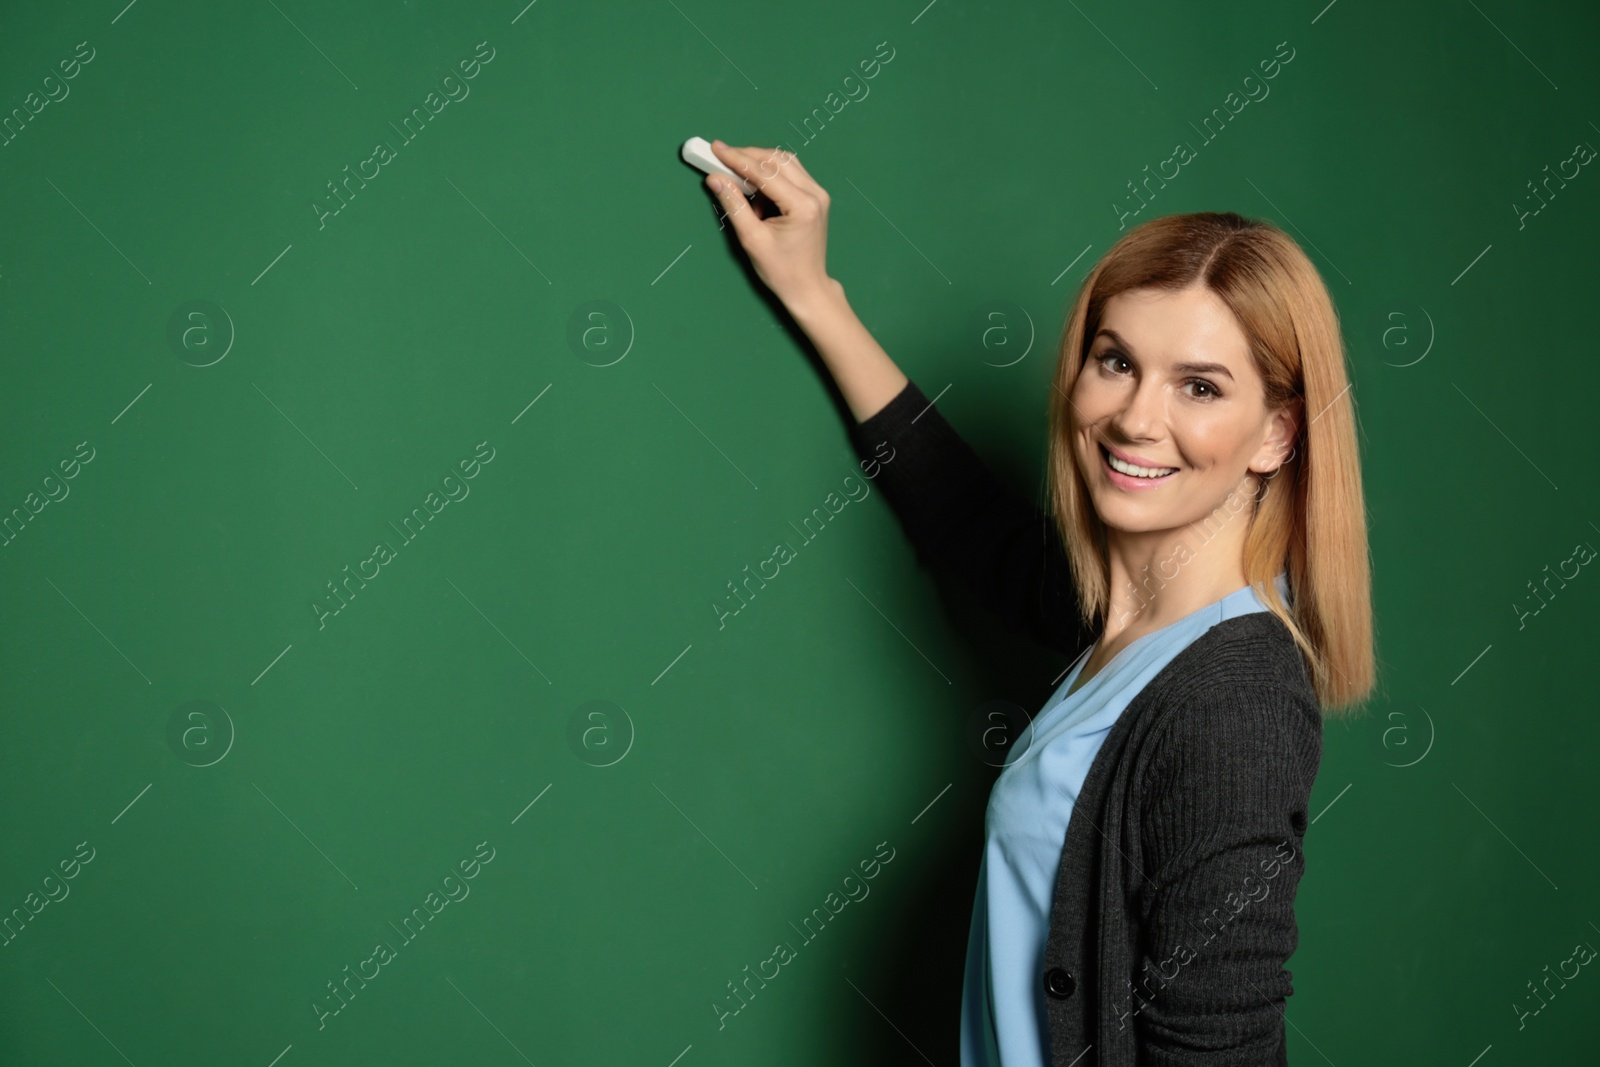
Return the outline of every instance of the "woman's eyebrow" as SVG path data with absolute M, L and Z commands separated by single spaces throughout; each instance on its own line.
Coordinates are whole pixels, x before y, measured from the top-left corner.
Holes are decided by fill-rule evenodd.
M 1232 382 L 1233 376 L 1228 368 L 1220 363 L 1210 362 L 1185 362 L 1174 364 L 1172 368 L 1177 373 L 1207 373 L 1224 375 Z M 1133 355 L 1137 354 L 1134 348 L 1119 334 L 1110 328 L 1102 327 L 1097 334 L 1106 336 L 1119 346 Z
M 1216 363 L 1179 363 L 1172 366 L 1174 370 L 1183 373 L 1205 373 L 1220 374 L 1227 377 L 1231 381 L 1233 377 L 1230 371 L 1224 365 Z

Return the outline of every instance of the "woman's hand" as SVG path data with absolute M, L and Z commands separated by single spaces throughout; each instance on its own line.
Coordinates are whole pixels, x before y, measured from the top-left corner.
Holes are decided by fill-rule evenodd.
M 774 204 L 778 214 L 757 214 L 757 208 L 726 175 L 707 175 L 705 181 L 716 195 L 761 280 L 773 291 L 814 345 L 858 422 L 872 416 L 904 389 L 908 380 L 850 308 L 842 285 L 826 273 L 825 252 L 829 194 L 804 170 L 794 153 L 765 148 L 734 148 L 713 140 L 712 153 Z
M 757 147 L 735 148 L 718 141 L 711 141 L 712 151 L 721 161 L 755 187 L 777 207 L 779 213 L 766 217 L 757 216 L 754 203 L 726 176 L 708 175 L 705 183 L 714 191 L 760 278 L 792 312 L 796 306 L 823 295 L 833 284 L 824 266 L 829 195 L 805 170 L 793 152 Z

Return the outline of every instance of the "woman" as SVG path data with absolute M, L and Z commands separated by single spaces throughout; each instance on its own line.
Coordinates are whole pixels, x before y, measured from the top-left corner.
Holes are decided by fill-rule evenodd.
M 992 790 L 964 984 L 961 1035 L 963 1065 L 1286 1064 L 1287 960 L 1298 943 L 1294 911 L 1311 788 L 1321 760 L 1321 715 L 1365 700 L 1374 685 L 1369 566 L 1353 414 L 1336 314 L 1314 266 L 1281 230 L 1231 214 L 1203 213 L 1154 219 L 1123 236 L 1088 274 L 1069 313 L 1049 413 L 1053 516 L 1003 487 L 859 322 L 824 265 L 828 195 L 791 153 L 716 143 L 713 151 L 776 207 L 762 215 L 725 179 L 706 178 L 755 268 L 813 342 L 857 420 L 852 437 L 861 455 L 893 456 L 875 476 L 925 565 L 958 575 L 991 608 L 1050 646 L 1081 656 L 1018 741 Z

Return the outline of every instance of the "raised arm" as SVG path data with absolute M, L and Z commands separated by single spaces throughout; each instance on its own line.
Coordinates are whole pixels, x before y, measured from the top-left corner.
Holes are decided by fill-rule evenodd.
M 852 438 L 861 457 L 878 465 L 867 469 L 894 509 L 922 564 L 934 572 L 952 574 L 1000 620 L 1031 635 L 1038 643 L 1074 656 L 1094 639 L 1081 623 L 1075 587 L 1056 525 L 1050 515 L 999 481 L 914 382 L 910 382 L 876 414 L 852 428 Z
M 761 279 L 774 291 L 812 342 L 856 418 L 851 436 L 863 458 L 877 463 L 875 480 L 897 513 L 924 567 L 957 576 L 976 598 L 1007 623 L 1026 632 L 1043 644 L 1074 656 L 1093 639 L 1082 625 L 1068 562 L 1053 520 L 1025 497 L 1003 485 L 879 345 L 848 304 L 842 284 L 826 274 L 825 254 L 828 195 L 791 154 L 767 148 L 731 148 L 717 141 L 712 150 L 737 173 L 761 189 L 763 197 L 750 202 L 728 182 L 718 190 L 716 175 L 707 178 Z M 892 449 L 893 459 L 884 463 L 880 445 Z

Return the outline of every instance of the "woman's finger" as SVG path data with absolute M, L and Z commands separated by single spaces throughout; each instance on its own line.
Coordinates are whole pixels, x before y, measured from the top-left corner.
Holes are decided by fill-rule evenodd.
M 784 150 L 781 155 L 785 174 L 796 186 L 804 189 L 820 199 L 827 200 L 829 195 L 804 167 L 796 153 Z M 768 150 L 760 149 L 747 149 L 746 152 L 762 152 Z
M 721 204 L 724 216 L 732 227 L 742 243 L 747 249 L 761 240 L 762 232 L 761 221 L 756 215 L 752 204 L 733 180 L 724 175 L 707 175 L 704 181 Z
M 781 211 L 788 215 L 797 205 L 804 192 L 782 175 L 784 153 L 771 149 L 738 149 L 718 141 L 712 141 L 712 151 L 728 166 L 776 204 Z

